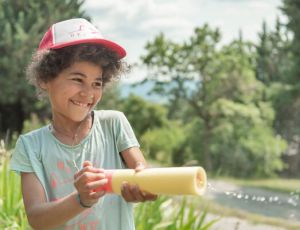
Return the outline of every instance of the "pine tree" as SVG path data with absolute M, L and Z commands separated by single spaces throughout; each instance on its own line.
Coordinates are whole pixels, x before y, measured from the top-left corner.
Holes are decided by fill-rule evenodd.
M 292 46 L 292 52 L 294 53 L 294 57 L 293 76 L 290 81 L 297 84 L 298 91 L 299 89 L 300 91 L 300 85 L 299 81 L 300 77 L 300 57 L 299 53 L 300 47 L 300 31 L 299 27 L 300 19 L 300 0 L 283 0 L 283 5 L 281 9 L 282 9 L 283 13 L 287 16 L 288 20 L 287 27 L 292 33 L 293 37 Z
M 289 58 L 291 61 L 291 65 L 285 65 L 286 67 L 284 83 L 288 84 L 289 90 L 281 95 L 281 100 L 279 106 L 279 111 L 278 116 L 280 123 L 278 129 L 289 142 L 289 146 L 286 157 L 286 160 L 290 167 L 288 171 L 289 175 L 298 176 L 300 175 L 300 129 L 299 131 L 300 123 L 299 117 L 300 115 L 300 57 L 299 53 L 300 47 L 300 31 L 299 27 L 300 19 L 300 0 L 283 0 L 283 5 L 281 9 L 286 16 L 288 20 L 286 26 L 291 36 L 291 44 L 289 48 Z

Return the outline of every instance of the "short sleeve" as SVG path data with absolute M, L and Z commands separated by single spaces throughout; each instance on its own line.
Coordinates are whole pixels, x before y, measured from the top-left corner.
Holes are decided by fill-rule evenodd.
M 116 122 L 116 128 L 115 126 L 116 132 L 116 139 L 118 151 L 120 152 L 131 147 L 140 147 L 133 130 L 129 122 L 124 114 L 125 113 L 119 112 L 117 117 L 118 117 L 117 121 Z
M 17 141 L 16 144 L 12 157 L 10 161 L 10 165 L 11 169 L 19 173 L 22 172 L 34 172 L 32 165 L 24 144 L 23 141 L 22 136 L 20 136 Z

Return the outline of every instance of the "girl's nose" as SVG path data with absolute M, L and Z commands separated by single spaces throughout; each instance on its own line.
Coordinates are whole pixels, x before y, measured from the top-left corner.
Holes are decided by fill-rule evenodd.
M 80 92 L 80 96 L 85 97 L 90 99 L 94 98 L 94 95 L 93 94 L 89 89 L 85 88 L 86 89 L 82 89 Z

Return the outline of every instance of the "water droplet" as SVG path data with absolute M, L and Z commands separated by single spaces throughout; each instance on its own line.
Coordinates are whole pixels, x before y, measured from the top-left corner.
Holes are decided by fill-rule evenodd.
M 238 194 L 237 197 L 239 199 L 240 199 L 244 196 L 242 194 Z
M 288 199 L 288 203 L 295 207 L 298 205 L 296 201 L 294 199 L 290 198 Z
M 213 187 L 211 183 L 208 183 L 207 186 L 208 190 L 213 191 L 217 191 L 216 188 Z
M 272 209 L 281 206 L 280 210 L 283 208 L 288 211 L 284 214 L 286 218 L 291 218 L 298 219 L 298 211 L 295 213 L 295 207 L 297 210 L 300 205 L 300 189 L 287 193 L 283 194 L 274 192 L 274 193 L 270 192 L 270 193 L 263 191 L 258 190 L 260 189 L 249 189 L 244 188 L 238 189 L 234 188 L 230 191 L 225 191 L 220 188 L 216 189 L 211 183 L 208 183 L 207 187 L 210 191 L 218 193 L 219 195 L 228 196 L 224 199 L 227 199 L 230 203 L 229 199 L 236 200 L 240 201 L 233 203 L 239 203 L 244 202 L 254 206 L 259 205 L 264 209 Z M 246 205 L 238 204 L 236 205 L 243 207 Z M 294 211 L 294 213 L 289 213 Z M 262 205 L 266 207 L 262 207 Z

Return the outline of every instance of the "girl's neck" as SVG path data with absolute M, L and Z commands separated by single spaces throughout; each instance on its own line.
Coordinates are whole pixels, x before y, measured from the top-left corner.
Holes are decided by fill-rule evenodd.
M 79 144 L 81 140 L 85 138 L 88 134 L 92 126 L 93 122 L 92 114 L 90 112 L 86 117 L 86 118 L 79 122 L 70 121 L 72 122 L 67 122 L 63 119 L 54 118 L 51 124 L 51 131 L 54 136 L 64 144 L 73 145 Z

